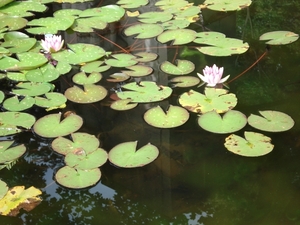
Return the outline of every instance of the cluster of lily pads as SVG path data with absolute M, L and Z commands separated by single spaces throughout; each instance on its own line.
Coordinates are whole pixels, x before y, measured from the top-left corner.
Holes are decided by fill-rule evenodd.
M 85 104 L 101 101 L 108 95 L 108 90 L 98 83 L 104 78 L 101 73 L 119 69 L 119 73 L 112 73 L 106 81 L 115 83 L 126 82 L 117 93 L 117 100 L 110 105 L 113 110 L 129 110 L 141 103 L 158 102 L 168 98 L 173 92 L 173 88 L 151 81 L 134 82 L 134 78 L 146 76 L 156 72 L 146 63 L 156 60 L 158 55 L 151 52 L 138 52 L 130 53 L 120 46 L 121 53 L 111 53 L 99 46 L 83 43 L 65 43 L 60 39 L 56 39 L 52 45 L 47 45 L 50 37 L 59 38 L 52 35 L 64 31 L 85 33 L 105 29 L 109 23 L 120 21 L 125 17 L 135 17 L 138 22 L 124 29 L 124 34 L 142 40 L 151 38 L 156 39 L 158 43 L 176 46 L 186 46 L 193 43 L 194 48 L 204 54 L 214 56 L 229 56 L 233 54 L 242 54 L 248 50 L 249 45 L 241 40 L 227 37 L 222 33 L 210 31 L 197 32 L 188 28 L 190 24 L 201 20 L 201 10 L 233 11 L 243 9 L 251 4 L 250 0 L 225 1 L 221 0 L 207 0 L 201 5 L 196 6 L 184 0 L 160 0 L 155 3 L 156 8 L 153 12 L 138 13 L 137 9 L 148 4 L 148 0 L 119 0 L 117 4 L 83 10 L 75 9 L 62 9 L 57 11 L 50 17 L 28 20 L 36 12 L 45 12 L 48 3 L 62 1 L 58 0 L 21 1 L 5 0 L 0 3 L 0 78 L 9 80 L 14 84 L 11 90 L 0 91 L 0 100 L 3 110 L 0 114 L 0 137 L 16 134 L 32 128 L 35 133 L 42 137 L 55 138 L 52 143 L 53 150 L 65 156 L 66 166 L 58 170 L 55 176 L 58 183 L 69 188 L 84 188 L 95 184 L 101 177 L 100 167 L 109 159 L 112 163 L 120 167 L 137 167 L 145 165 L 156 159 L 159 153 L 157 148 L 150 143 L 137 150 L 137 141 L 121 143 L 108 152 L 99 147 L 99 140 L 93 135 L 77 132 L 84 122 L 80 116 L 72 114 L 63 119 L 60 113 L 46 115 L 36 121 L 35 117 L 23 111 L 35 107 L 41 107 L 48 111 L 65 107 L 68 101 Z M 144 115 L 145 121 L 152 126 L 162 128 L 171 128 L 180 126 L 189 119 L 189 111 L 200 114 L 198 122 L 203 129 L 216 133 L 232 133 L 243 128 L 247 122 L 252 126 L 259 129 L 278 132 L 290 129 L 294 122 L 289 116 L 281 112 L 269 111 L 261 111 L 262 117 L 252 115 L 247 118 L 243 113 L 231 109 L 238 103 L 235 96 L 226 90 L 213 87 L 207 87 L 204 94 L 191 90 L 180 95 L 179 100 L 180 106 L 170 105 L 166 112 L 159 106 L 149 109 Z M 270 138 L 258 133 L 245 132 L 245 139 L 232 134 L 226 138 L 225 147 L 230 151 L 243 156 L 257 156 L 267 154 L 274 147 L 269 143 Z M 190 75 L 195 69 L 195 64 L 187 60 L 178 59 L 174 62 L 165 61 L 160 64 L 160 70 L 171 76 L 170 81 L 176 87 L 191 87 L 199 85 L 201 79 L 208 83 L 206 78 Z M 0 166 L 9 168 L 26 152 L 25 145 L 13 146 L 13 141 L 2 141 L 0 153 L 1 157 Z M 259 39 L 268 40 L 267 44 L 276 45 L 292 43 L 298 39 L 298 35 L 288 31 L 278 31 L 264 34 Z M 71 71 L 74 66 L 80 71 L 71 78 L 74 84 L 63 93 L 56 92 L 53 82 Z M 43 41 L 27 35 L 47 35 Z M 75 0 L 66 0 L 71 3 Z

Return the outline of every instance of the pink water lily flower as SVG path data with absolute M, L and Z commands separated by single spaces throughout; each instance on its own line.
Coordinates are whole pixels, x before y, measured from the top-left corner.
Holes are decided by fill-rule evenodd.
M 62 47 L 64 43 L 64 39 L 63 41 L 60 35 L 45 34 L 45 40 L 41 40 L 41 44 L 44 50 L 49 53 L 58 52 Z
M 222 83 L 226 81 L 229 77 L 231 75 L 225 76 L 227 77 L 222 78 L 224 68 L 222 67 L 218 68 L 215 64 L 211 67 L 207 66 L 203 69 L 204 76 L 199 73 L 197 73 L 200 79 L 206 83 L 207 83 L 207 86 L 213 87 L 220 83 Z

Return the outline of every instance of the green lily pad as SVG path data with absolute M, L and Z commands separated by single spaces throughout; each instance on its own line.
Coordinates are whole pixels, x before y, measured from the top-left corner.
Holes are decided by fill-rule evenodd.
M 263 156 L 269 153 L 273 150 L 274 146 L 270 142 L 271 140 L 272 139 L 262 134 L 253 132 L 245 132 L 244 135 L 245 135 L 245 139 L 239 136 L 233 134 L 229 136 L 225 139 L 225 147 L 230 151 L 234 153 L 242 156 L 251 157 Z
M 125 10 L 121 7 L 117 5 L 105 5 L 107 6 L 91 8 L 85 10 L 81 13 L 79 14 L 80 18 L 87 17 L 97 17 L 99 21 L 103 21 L 107 23 L 112 23 L 118 21 L 124 16 L 125 12 Z
M 6 16 L 2 15 L 1 18 L 0 25 L 0 29 L 7 28 L 8 28 L 9 31 L 16 30 L 18 30 L 26 26 L 28 22 L 27 20 L 21 17 L 13 16 Z M 1 8 L 0 10 L 1 12 Z
M 29 81 L 26 79 L 26 75 L 27 71 L 21 71 L 19 72 L 7 72 L 7 78 L 13 81 L 20 82 Z
M 203 128 L 203 129 L 211 132 L 216 133 L 222 134 L 235 132 L 242 129 L 247 123 L 247 117 L 242 113 L 238 111 L 234 110 L 230 110 L 227 112 L 222 116 L 215 111 L 213 111 L 207 112 L 203 114 L 198 118 L 198 122 L 199 126 Z
M 72 133 L 71 136 L 71 140 L 68 139 L 63 137 L 57 137 L 57 138 L 53 140 L 52 145 L 53 150 L 63 155 L 68 155 L 66 154 L 72 153 L 76 154 L 79 152 L 83 151 L 87 154 L 94 151 L 94 150 L 98 148 L 100 143 L 98 138 L 97 138 L 93 135 L 92 135 L 85 133 L 78 132 L 76 133 Z
M 260 130 L 272 132 L 279 132 L 286 131 L 290 129 L 294 126 L 294 120 L 288 115 L 284 113 L 276 111 L 267 110 L 265 111 L 259 111 L 259 112 L 262 116 L 263 117 L 252 114 L 248 117 L 248 123 L 253 127 Z
M 194 71 L 195 67 L 194 63 L 190 62 L 192 61 L 184 60 L 177 60 L 177 66 L 167 61 L 163 62 L 160 67 L 161 70 L 166 73 L 174 75 L 181 75 L 188 74 Z
M 166 30 L 168 30 L 183 29 L 189 26 L 190 24 L 191 23 L 187 20 L 177 19 L 178 20 L 174 19 L 173 20 L 165 22 L 161 24 L 164 28 Z
M 45 18 L 35 19 L 30 21 L 27 25 L 33 27 L 31 28 L 26 29 L 26 31 L 32 34 L 55 34 L 59 32 L 57 31 L 64 31 L 71 27 L 74 22 L 74 18 L 72 17 L 47 17 Z
M 71 16 L 76 18 L 79 17 L 79 16 L 82 12 L 83 11 L 79 9 L 69 8 L 63 8 L 65 9 L 61 9 L 54 12 L 53 15 L 55 17 L 69 17 Z
M 25 17 L 33 16 L 35 15 L 31 12 L 42 12 L 46 11 L 47 7 L 45 5 L 38 2 L 30 1 L 15 1 L 8 4 L 6 5 L 0 9 L 0 13 L 2 13 L 6 15 L 12 16 Z
M 179 76 L 177 77 L 176 77 L 170 80 L 171 83 L 175 83 L 173 85 L 173 87 L 191 87 L 199 84 L 200 83 L 200 79 L 196 77 L 192 76 Z
M 25 52 L 29 50 L 35 45 L 36 41 L 36 39 L 34 38 L 23 38 L 19 39 L 14 39 L 6 41 L 1 44 L 1 46 L 6 48 L 12 53 L 20 53 Z
M 166 112 L 159 106 L 150 109 L 146 111 L 144 115 L 144 119 L 149 125 L 160 128 L 172 128 L 180 126 L 184 124 L 189 118 L 189 114 L 187 110 L 181 107 L 177 106 L 170 105 L 167 111 Z
M 246 8 L 251 5 L 252 1 L 250 0 L 237 0 L 233 1 L 223 0 L 206 0 L 203 4 L 207 6 L 209 9 L 217 11 L 233 11 L 240 10 L 244 8 Z
M 50 91 L 51 89 L 51 85 L 48 83 L 41 83 L 23 82 L 25 83 L 20 83 L 16 85 L 16 89 L 14 89 L 13 88 L 12 93 L 19 95 L 28 96 L 35 96 L 42 95 Z
M 128 36 L 137 35 L 136 38 L 143 39 L 156 37 L 157 36 L 163 32 L 163 28 L 161 25 L 155 24 L 146 24 L 138 23 L 140 24 L 133 25 L 129 27 L 124 30 L 125 35 Z
M 63 74 L 67 74 L 72 68 L 73 67 L 69 64 L 65 62 L 59 61 L 61 62 L 58 62 L 55 68 L 58 72 L 58 73 L 62 75 Z
M 49 111 L 51 109 L 60 108 L 64 108 L 67 101 L 67 99 L 63 94 L 55 92 L 51 92 L 49 93 L 45 93 L 45 97 L 40 97 L 36 96 L 35 99 L 35 104 L 40 107 L 47 108 L 48 110 L 46 111 Z
M 13 1 L 15 0 L 2 0 L 0 3 L 0 7 L 2 7 L 12 2 Z
M 42 54 L 33 52 L 25 52 L 21 53 L 16 54 L 18 59 L 17 59 L 10 57 L 4 57 L 0 59 L 0 70 L 12 71 L 27 70 L 33 69 L 41 66 L 47 62 L 47 59 Z
M 85 65 L 81 66 L 81 71 L 88 73 L 97 72 L 102 72 L 106 71 L 112 67 L 108 65 L 103 65 L 104 63 L 104 61 L 94 61 L 92 62 L 86 63 Z
M 35 102 L 34 98 L 27 96 L 25 98 L 21 99 L 18 98 L 18 96 L 14 96 L 10 98 L 9 98 L 4 101 L 3 106 L 6 110 L 14 112 L 18 111 L 22 111 L 31 108 L 35 103 Z
M 24 144 L 11 147 L 11 145 L 15 142 L 13 141 L 1 141 L 0 144 L 0 164 L 5 164 L 5 163 L 13 161 L 19 158 L 26 152 L 26 148 Z
M 5 97 L 5 95 L 3 91 L 0 91 L 0 103 L 2 103 Z
M 156 53 L 146 52 L 141 52 L 133 54 L 138 57 L 134 59 L 137 61 L 140 62 L 148 62 L 156 60 L 158 56 Z
M 197 34 L 194 30 L 186 29 L 177 29 L 175 30 L 169 30 L 165 31 L 157 37 L 157 40 L 162 43 L 167 43 L 165 42 L 173 41 L 172 44 L 175 45 L 182 45 L 187 44 L 195 40 Z
M 289 31 L 275 31 L 271 32 L 268 32 L 260 36 L 259 40 L 270 40 L 266 42 L 266 44 L 273 45 L 280 45 L 289 44 L 298 40 L 299 36 L 299 35 Z
M 0 200 L 4 197 L 8 190 L 8 187 L 6 183 L 1 180 L 0 181 Z
M 4 136 L 19 133 L 23 131 L 23 129 L 19 127 L 22 127 L 28 130 L 35 122 L 35 117 L 34 117 L 31 115 L 26 113 L 16 112 L 0 112 L 0 136 Z
M 159 7 L 161 10 L 166 11 L 173 13 L 173 12 L 177 12 L 182 8 L 183 8 L 189 4 L 189 2 L 188 1 L 180 0 L 160 0 L 155 3 L 155 6 Z
M 109 82 L 121 82 L 125 81 L 130 78 L 130 76 L 124 73 L 115 73 L 109 76 L 112 78 L 109 78 L 105 79 Z
M 210 88 L 205 88 L 205 95 L 202 94 L 193 90 L 191 90 L 182 94 L 179 98 L 179 103 L 185 108 L 190 111 L 198 113 L 204 113 L 215 110 L 218 113 L 222 113 L 226 112 L 235 107 L 237 103 L 237 99 L 235 95 L 231 93 L 228 94 L 228 91 L 224 89 Z
M 108 59 L 104 62 L 108 65 L 115 67 L 126 67 L 131 66 L 137 64 L 137 61 L 134 59 L 137 58 L 133 55 L 129 54 L 125 54 L 121 53 L 122 54 L 115 54 L 111 56 L 115 59 Z
M 91 84 L 85 84 L 87 85 L 83 85 L 83 87 L 84 89 L 79 88 L 78 86 L 74 86 L 70 88 L 67 89 L 64 94 L 70 101 L 78 103 L 91 103 L 100 101 L 106 97 L 107 93 L 107 91 L 103 86 Z
M 198 14 L 201 12 L 201 6 L 187 5 L 189 6 L 184 7 L 184 8 L 179 10 L 178 12 L 174 12 L 174 18 L 177 19 L 187 20 L 191 22 L 195 22 L 200 19 L 199 18 Z
M 136 107 L 139 104 L 137 103 L 131 103 L 132 100 L 130 99 L 119 99 L 121 100 L 114 101 L 110 106 L 111 108 L 115 110 L 122 111 L 129 110 Z
M 50 82 L 56 80 L 60 75 L 60 73 L 58 71 L 52 64 L 48 63 L 39 68 L 28 71 L 25 76 L 28 81 L 35 82 Z
M 148 0 L 136 0 L 134 1 L 130 0 L 119 0 L 116 4 L 120 5 L 121 7 L 126 9 L 137 8 L 141 6 L 144 6 L 148 4 Z
M 52 138 L 60 136 L 65 136 L 72 133 L 77 131 L 82 126 L 83 122 L 82 118 L 80 116 L 73 114 L 71 114 L 62 120 L 61 119 L 61 114 L 59 113 L 57 114 L 50 114 L 43 117 L 37 120 L 33 128 L 35 133 L 36 133 L 40 136 L 48 138 Z
M 85 44 L 79 43 L 77 44 L 68 44 L 69 50 L 60 51 L 52 54 L 52 56 L 55 60 L 60 61 L 66 62 L 70 64 L 75 64 L 79 65 L 84 63 L 93 61 L 98 59 L 104 56 L 106 53 L 104 49 L 98 46 L 90 44 Z
M 88 18 L 77 18 L 71 28 L 75 31 L 77 32 L 86 33 L 94 32 L 94 29 L 102 30 L 106 28 L 107 27 L 107 23 L 103 21 L 99 20 L 99 18 L 97 17 L 92 17 Z
M 117 95 L 120 99 L 125 99 L 129 98 L 132 99 L 132 102 L 141 103 L 154 102 L 161 101 L 167 98 L 171 95 L 172 91 L 173 90 L 169 87 L 160 85 L 158 86 L 155 82 L 147 81 L 143 81 L 139 83 L 134 83 L 134 82 L 123 85 L 122 88 L 126 89 L 128 89 L 122 92 L 118 92 Z
M 161 12 L 155 11 L 157 12 L 147 12 L 143 13 L 138 16 L 138 20 L 143 23 L 149 23 L 154 24 L 160 22 L 165 22 L 170 20 L 174 17 L 173 16 L 171 13 L 167 12 Z
M 100 73 L 96 72 L 94 72 L 90 74 L 87 76 L 86 73 L 82 72 L 75 74 L 72 78 L 73 82 L 80 85 L 91 84 L 97 83 L 98 82 L 102 79 L 102 75 Z
M 137 141 L 132 141 L 134 142 L 128 142 L 122 143 L 118 145 L 111 149 L 108 156 L 110 161 L 110 162 L 119 167 L 129 168 L 140 167 L 144 166 L 150 163 L 155 160 L 158 156 L 159 155 L 159 151 L 157 147 L 149 143 L 146 145 L 137 150 Z
M 98 148 L 94 150 L 88 153 L 87 153 L 83 150 L 81 151 L 71 152 L 66 155 L 65 160 L 66 165 L 76 169 L 87 170 L 96 168 L 101 166 L 107 161 L 108 157 L 108 155 L 106 151 L 100 148 Z
M 150 67 L 145 65 L 135 65 L 131 66 L 125 67 L 130 70 L 122 70 L 122 73 L 124 73 L 132 77 L 139 77 L 146 76 L 152 73 L 153 71 L 154 70 Z
M 57 172 L 55 176 L 56 181 L 63 186 L 70 188 L 76 189 L 85 188 L 91 186 L 95 184 L 99 181 L 101 177 L 101 173 L 99 168 L 96 168 L 88 170 L 83 170 L 72 168 L 68 166 L 67 166 L 60 168 Z
M 248 43 L 244 42 L 242 40 L 231 38 L 227 38 L 224 34 L 217 32 L 202 32 L 197 34 L 197 38 L 193 41 L 199 44 L 210 45 L 208 46 L 197 47 L 195 48 L 204 54 L 215 56 L 229 56 L 233 54 L 241 54 L 247 51 L 249 47 Z

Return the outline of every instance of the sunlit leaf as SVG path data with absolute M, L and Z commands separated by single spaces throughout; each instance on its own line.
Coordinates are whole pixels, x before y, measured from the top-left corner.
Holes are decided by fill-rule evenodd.
M 192 76 L 178 76 L 170 80 L 170 83 L 172 83 L 173 87 L 191 87 L 199 84 L 200 83 L 200 79 L 198 77 Z
M 132 100 L 130 99 L 119 99 L 121 100 L 114 101 L 111 105 L 110 107 L 115 110 L 120 111 L 130 110 L 130 109 L 134 108 L 139 104 L 135 103 L 131 103 Z
M 94 72 L 88 75 L 86 73 L 82 72 L 75 74 L 72 78 L 73 82 L 80 85 L 90 84 L 94 84 L 98 82 L 102 79 L 102 75 L 100 73 L 96 72 Z
M 176 29 L 174 30 L 169 30 L 165 31 L 157 37 L 157 40 L 162 43 L 165 43 L 171 41 L 173 45 L 180 45 L 187 44 L 195 40 L 197 34 L 194 30 L 188 29 Z
M 259 40 L 270 40 L 266 42 L 266 44 L 273 45 L 280 45 L 289 44 L 298 40 L 299 36 L 299 35 L 289 31 L 271 31 L 273 32 L 268 32 L 260 36 Z
M 157 36 L 163 32 L 163 28 L 161 25 L 155 24 L 145 24 L 139 23 L 129 27 L 124 30 L 125 35 L 128 36 L 136 35 L 136 38 L 143 39 L 156 37 Z
M 5 164 L 3 163 L 9 162 L 15 160 L 19 158 L 26 152 L 26 148 L 25 145 L 21 144 L 23 145 L 12 146 L 12 144 L 15 142 L 13 141 L 1 141 L 0 144 L 0 164 Z
M 194 71 L 195 67 L 194 63 L 190 61 L 186 60 L 177 60 L 176 63 L 178 65 L 175 65 L 167 61 L 163 62 L 160 67 L 161 70 L 166 73 L 174 75 L 181 75 L 188 74 Z
M 133 0 L 119 0 L 116 4 L 120 5 L 121 7 L 130 9 L 133 8 L 137 8 L 141 6 L 143 6 L 147 4 L 148 4 L 148 0 L 137 0 L 131 1 Z
M 47 8 L 45 5 L 38 2 L 28 1 L 15 1 L 8 4 L 6 5 L 0 9 L 0 13 L 4 13 L 6 15 L 13 16 L 26 17 L 33 16 L 35 15 L 31 12 L 44 12 Z
M 207 0 L 202 4 L 207 5 L 207 8 L 217 11 L 231 11 L 240 10 L 244 8 L 246 8 L 251 5 L 252 1 L 250 0 L 236 0 L 232 1 L 224 0 Z
M 24 97 L 26 98 L 20 99 L 16 96 L 14 96 L 9 98 L 8 98 L 4 101 L 3 106 L 6 110 L 13 112 L 18 111 L 22 111 L 31 108 L 35 103 L 35 99 L 29 96 Z

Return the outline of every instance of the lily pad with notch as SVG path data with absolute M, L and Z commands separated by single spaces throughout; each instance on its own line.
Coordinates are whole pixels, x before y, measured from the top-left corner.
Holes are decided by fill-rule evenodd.
M 35 122 L 35 117 L 29 114 L 20 112 L 0 112 L 0 136 L 4 136 L 19 133 L 25 130 L 21 128 L 30 129 Z
M 173 87 L 191 87 L 199 84 L 200 83 L 200 79 L 196 77 L 192 76 L 178 76 L 170 80 L 170 83 L 173 83 Z
M 121 53 L 119 54 L 110 55 L 114 58 L 112 59 L 107 59 L 105 62 L 107 65 L 115 67 L 125 67 L 132 66 L 138 63 L 135 59 L 136 57 L 134 55 L 130 54 Z
M 67 166 L 63 166 L 65 167 L 60 168 L 55 175 L 55 178 L 57 182 L 63 186 L 70 188 L 77 189 L 85 188 L 91 186 L 95 184 L 100 180 L 101 176 L 101 172 L 99 168 L 89 169 L 91 170 L 85 170 L 77 169 Z
M 98 72 L 104 72 L 111 68 L 111 66 L 104 64 L 104 61 L 94 61 L 92 62 L 86 63 L 85 65 L 81 66 L 81 69 L 80 70 L 87 73 Z
M 57 114 L 50 114 L 40 118 L 36 122 L 33 127 L 35 133 L 39 135 L 40 136 L 47 138 L 54 138 L 60 136 L 65 136 L 75 132 L 80 129 L 83 123 L 83 121 L 81 117 L 77 115 L 73 114 L 68 115 L 65 119 L 61 119 L 61 114 L 59 113 Z
M 165 22 L 170 20 L 174 17 L 173 16 L 171 13 L 164 11 L 157 11 L 153 12 L 145 12 L 141 14 L 138 16 L 138 20 L 143 23 L 149 23 L 153 24 Z
M 203 4 L 209 9 L 217 11 L 225 11 L 223 12 L 231 11 L 242 10 L 240 9 L 246 8 L 251 5 L 252 1 L 250 0 L 237 0 L 233 1 L 223 0 L 205 0 L 205 2 Z
M 194 41 L 197 36 L 197 34 L 194 30 L 188 29 L 176 29 L 174 30 L 169 30 L 165 31 L 158 36 L 157 39 L 158 41 L 162 43 L 166 43 L 170 41 L 172 41 L 172 45 L 182 45 L 187 44 L 193 41 Z
M 272 139 L 262 134 L 253 132 L 246 132 L 248 131 L 244 132 L 245 139 L 237 135 L 232 134 L 225 139 L 225 141 L 224 146 L 230 151 L 234 153 L 242 156 L 251 157 L 263 156 L 269 153 L 273 150 L 274 146 L 274 145 L 270 143 Z
M 50 91 L 51 89 L 51 84 L 49 83 L 39 83 L 27 82 L 23 82 L 25 83 L 20 83 L 16 85 L 16 88 L 12 90 L 12 93 L 19 95 L 28 96 L 37 96 L 42 95 Z
M 179 102 L 181 106 L 182 106 L 188 110 L 197 113 L 204 113 L 215 110 L 218 113 L 223 113 L 228 111 L 235 107 L 237 103 L 237 99 L 234 93 L 228 93 L 228 90 L 215 88 L 205 88 L 205 95 L 202 94 L 193 90 L 191 90 L 182 94 L 179 98 Z
M 132 99 L 132 102 L 139 103 L 155 102 L 164 100 L 170 96 L 172 92 L 171 88 L 166 86 L 158 85 L 154 82 L 150 81 L 143 81 L 139 83 L 134 82 L 128 83 L 122 86 L 122 88 L 126 89 L 128 89 L 121 92 L 118 92 L 117 95 L 120 99 L 125 99 L 129 98 Z
M 125 35 L 128 36 L 136 35 L 136 38 L 140 39 L 144 39 L 151 38 L 155 37 L 161 34 L 163 31 L 164 30 L 162 26 L 158 24 L 147 24 L 139 23 L 129 27 L 124 30 Z
M 34 38 L 19 38 L 21 39 L 16 38 L 15 39 L 7 40 L 4 41 L 1 45 L 1 47 L 5 47 L 7 49 L 12 53 L 19 53 L 26 52 L 32 48 L 35 44 L 36 43 L 36 39 Z M 5 36 L 4 37 L 5 39 Z
M 22 111 L 31 108 L 35 103 L 35 99 L 29 96 L 25 96 L 24 98 L 19 98 L 18 96 L 14 96 L 9 98 L 8 98 L 4 101 L 3 106 L 6 110 L 13 112 Z
M 71 133 L 71 139 L 70 139 L 63 137 L 58 137 L 54 139 L 51 145 L 54 151 L 58 152 L 59 154 L 66 155 L 69 153 L 73 153 L 75 154 L 79 152 L 84 151 L 85 153 L 89 153 L 93 151 L 98 148 L 100 143 L 98 138 L 97 138 L 93 135 L 88 134 L 88 133 L 77 132 L 75 133 Z
M 60 74 L 58 71 L 52 64 L 48 63 L 39 68 L 28 71 L 25 76 L 28 81 L 35 82 L 51 82 L 57 79 L 60 75 Z
M 128 9 L 135 8 L 139 8 L 139 7 L 147 5 L 149 1 L 147 0 L 134 0 L 136 1 L 128 0 L 119 0 L 116 4 L 120 5 L 123 8 Z
M 80 85 L 90 84 L 94 84 L 98 82 L 102 79 L 102 75 L 100 73 L 96 72 L 92 72 L 92 73 L 88 75 L 84 72 L 80 72 L 76 74 L 72 77 L 73 82 Z
M 115 82 L 113 83 L 123 82 L 129 79 L 130 77 L 130 76 L 124 73 L 115 73 L 109 76 L 112 78 L 109 78 L 105 79 L 109 82 Z
M 110 106 L 112 109 L 119 111 L 123 111 L 128 110 L 135 108 L 138 104 L 139 103 L 131 103 L 132 100 L 130 99 L 119 99 L 121 100 L 117 100 L 113 102 Z
M 252 114 L 248 117 L 248 123 L 253 127 L 260 130 L 272 132 L 279 132 L 286 131 L 290 129 L 294 126 L 294 120 L 288 115 L 284 113 L 277 111 L 265 110 L 267 111 L 259 111 L 259 112 L 262 116 L 263 117 Z
M 167 61 L 163 62 L 160 66 L 160 69 L 164 72 L 173 75 L 181 75 L 188 74 L 194 71 L 195 67 L 194 63 L 190 61 L 186 60 L 176 60 L 177 65 L 175 65 Z
M 170 105 L 167 111 L 165 111 L 159 106 L 157 106 L 146 111 L 144 115 L 144 119 L 149 125 L 160 128 L 172 128 L 180 126 L 186 123 L 189 118 L 189 112 L 185 109 L 181 107 L 177 106 Z
M 265 33 L 259 37 L 259 40 L 269 40 L 265 43 L 267 44 L 272 45 L 283 45 L 292 43 L 299 39 L 299 35 L 289 31 L 271 31 L 273 32 L 269 32 Z
M 33 12 L 43 12 L 47 10 L 47 7 L 43 4 L 38 2 L 32 1 L 14 1 L 4 6 L 0 9 L 0 13 L 6 15 L 12 16 L 25 17 L 34 16 Z
M 148 52 L 140 52 L 133 54 L 138 57 L 135 60 L 139 62 L 150 62 L 156 60 L 158 56 L 156 53 Z
M 139 77 L 146 76 L 152 73 L 153 71 L 154 70 L 150 67 L 145 65 L 132 65 L 134 66 L 129 66 L 125 68 L 130 70 L 122 70 L 122 73 L 124 73 L 132 77 Z
M 70 101 L 78 103 L 84 103 L 84 104 L 96 102 L 100 101 L 105 98 L 107 94 L 107 90 L 102 86 L 93 84 L 85 84 L 87 85 L 83 85 L 83 89 L 79 88 L 78 86 L 74 86 L 70 88 L 67 89 L 64 94 Z
M 25 18 L 20 17 L 16 16 L 9 16 L 1 15 L 0 28 L 0 29 L 7 28 L 11 31 L 16 30 L 18 30 L 24 28 L 28 22 Z M 5 33 L 4 37 L 6 35 Z
M 1 141 L 0 144 L 0 164 L 4 164 L 15 160 L 19 158 L 26 152 L 26 148 L 24 144 L 19 145 L 15 146 L 12 146 L 14 142 L 15 141 Z
M 145 166 L 153 161 L 158 157 L 159 153 L 159 151 L 157 147 L 149 143 L 137 150 L 137 141 L 134 141 L 130 142 L 126 142 L 119 144 L 111 149 L 108 156 L 110 162 L 119 167 L 128 168 L 132 168 Z
M 45 97 L 36 96 L 35 99 L 35 104 L 40 107 L 47 108 L 49 111 L 49 109 L 60 108 L 64 108 L 67 101 L 67 99 L 63 94 L 55 92 L 45 93 Z
M 222 116 L 215 111 L 213 111 L 207 112 L 203 114 L 198 118 L 198 122 L 199 126 L 203 128 L 203 129 L 213 133 L 217 133 L 222 134 L 235 132 L 242 129 L 242 128 L 246 126 L 247 122 L 247 117 L 242 113 L 238 111 L 234 110 L 229 110 Z

